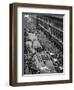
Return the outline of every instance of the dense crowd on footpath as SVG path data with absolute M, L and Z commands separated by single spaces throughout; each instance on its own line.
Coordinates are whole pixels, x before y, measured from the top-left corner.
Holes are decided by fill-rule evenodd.
M 56 47 L 55 47 L 54 43 L 51 42 L 42 31 L 37 29 L 35 25 L 34 20 L 28 15 L 24 17 L 24 22 L 26 22 L 24 26 L 25 26 L 24 29 L 24 74 L 33 74 L 48 73 L 62 73 L 63 71 L 63 52 L 61 51 Z

